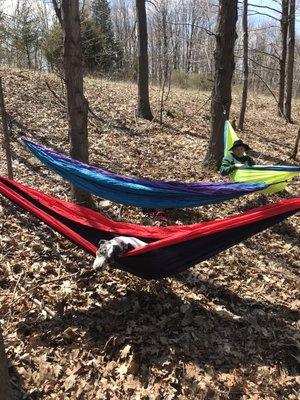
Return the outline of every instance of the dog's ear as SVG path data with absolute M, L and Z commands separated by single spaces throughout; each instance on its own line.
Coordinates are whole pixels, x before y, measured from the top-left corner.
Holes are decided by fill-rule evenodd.
M 107 258 L 111 258 L 112 255 L 114 251 L 114 246 L 110 243 L 109 243 L 103 246 L 103 254 L 104 252 Z

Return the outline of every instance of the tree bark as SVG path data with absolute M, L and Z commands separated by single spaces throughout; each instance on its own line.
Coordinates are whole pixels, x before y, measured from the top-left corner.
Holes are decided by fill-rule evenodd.
M 296 160 L 299 147 L 300 137 L 300 128 L 299 128 L 296 139 L 295 144 L 292 155 L 292 159 Z
M 8 371 L 7 361 L 2 333 L 2 329 L 0 327 L 0 400 L 14 400 L 15 396 L 13 394 L 10 383 L 10 379 Z
M 148 120 L 152 120 L 153 116 L 151 111 L 149 97 L 149 76 L 148 53 L 148 44 L 147 21 L 145 0 L 136 0 L 137 23 L 138 33 L 138 115 L 143 118 Z
M 248 88 L 249 66 L 248 59 L 248 0 L 244 0 L 243 15 L 243 86 L 242 101 L 240 113 L 238 123 L 238 129 L 243 130 L 246 108 L 247 104 Z
M 79 4 L 79 0 L 62 0 L 61 5 L 61 18 L 64 35 L 64 52 L 63 56 L 64 62 L 64 71 L 67 94 L 68 112 L 70 148 L 70 153 L 71 157 L 80 161 L 87 163 L 89 159 L 88 154 L 88 133 L 87 129 L 88 113 L 88 103 L 83 93 L 83 76 L 82 59 L 81 38 L 80 25 Z M 91 203 L 91 196 L 80 189 L 72 186 L 73 196 L 78 203 L 83 203 L 87 204 Z
M 5 102 L 3 92 L 2 81 L 2 77 L 0 77 L 0 109 L 2 118 L 3 138 L 3 146 L 5 150 L 6 155 L 7 169 L 8 177 L 13 180 L 13 171 L 11 154 L 10 147 L 10 140 L 7 122 L 7 116 L 5 106 Z
M 166 86 L 169 75 L 169 69 L 168 46 L 167 23 L 167 12 L 166 3 L 162 3 L 161 16 L 161 27 L 163 39 L 162 64 L 162 78 L 160 90 L 160 106 L 159 119 L 159 123 L 162 124 L 163 120 L 164 103 L 165 99 L 164 98 L 165 86 Z
M 278 108 L 278 113 L 280 116 L 284 116 L 284 103 L 285 87 L 286 69 L 287 47 L 288 20 L 289 0 L 282 0 L 282 12 L 280 24 L 281 24 L 282 48 L 281 56 L 280 61 L 280 70 L 279 87 Z
M 286 78 L 286 88 L 285 111 L 285 117 L 288 122 L 292 123 L 292 105 L 293 83 L 294 70 L 295 48 L 295 14 L 296 0 L 290 0 L 289 9 L 288 37 L 287 63 Z
M 231 88 L 233 73 L 235 68 L 234 55 L 234 47 L 237 36 L 236 31 L 236 26 L 238 14 L 238 0 L 220 0 L 219 7 L 218 19 L 216 37 L 216 46 L 214 54 L 215 65 L 214 84 L 211 103 L 211 134 L 208 149 L 204 163 L 211 165 L 219 166 L 221 160 L 223 156 L 224 141 L 223 138 L 225 120 L 229 119 L 230 108 L 232 99 L 231 96 Z

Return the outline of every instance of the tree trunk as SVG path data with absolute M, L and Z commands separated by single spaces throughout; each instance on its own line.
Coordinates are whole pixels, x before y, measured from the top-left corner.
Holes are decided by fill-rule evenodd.
M 0 400 L 12 400 L 16 397 L 13 394 L 10 384 L 10 380 L 8 372 L 7 361 L 2 333 L 2 329 L 0 327 Z
M 164 101 L 164 97 L 165 87 L 168 79 L 169 73 L 169 67 L 168 50 L 168 46 L 167 23 L 167 13 L 166 4 L 163 4 L 163 7 L 161 11 L 162 16 L 161 14 L 162 21 L 161 19 L 162 27 L 161 25 L 163 39 L 162 66 L 162 78 L 160 90 L 160 107 L 159 118 L 159 122 L 161 125 L 163 121 Z
M 248 59 L 248 0 L 244 0 L 243 15 L 243 86 L 242 101 L 239 119 L 238 124 L 238 129 L 243 130 L 245 115 L 247 103 L 248 87 L 249 66 Z
M 5 107 L 5 103 L 2 84 L 2 77 L 0 77 L 0 110 L 2 119 L 3 137 L 3 146 L 5 150 L 6 155 L 7 169 L 8 177 L 13 180 L 13 173 L 12 160 L 10 146 L 10 139 L 7 122 L 7 116 Z
M 211 134 L 207 153 L 205 159 L 205 164 L 214 165 L 219 166 L 224 150 L 224 126 L 225 120 L 229 119 L 231 103 L 231 87 L 233 74 L 235 66 L 234 57 L 234 47 L 237 36 L 236 31 L 236 25 L 238 13 L 238 0 L 220 0 L 216 37 L 216 46 L 214 54 L 215 65 L 214 84 L 211 103 Z
M 295 144 L 292 155 L 292 159 L 296 160 L 299 147 L 300 137 L 300 128 L 299 128 L 296 139 Z
M 292 121 L 291 112 L 292 114 L 292 105 L 293 83 L 294 70 L 295 40 L 295 12 L 296 0 L 290 0 L 289 11 L 288 35 L 288 50 L 287 59 L 286 82 L 286 89 L 285 112 L 285 117 L 287 121 L 291 123 Z
M 286 68 L 287 46 L 288 21 L 288 10 L 289 0 L 282 0 L 282 14 L 280 23 L 281 23 L 282 48 L 280 63 L 280 71 L 279 86 L 278 109 L 278 113 L 280 116 L 284 116 L 284 104 L 285 86 Z
M 192 64 L 191 64 L 193 52 L 193 40 L 195 25 L 194 21 L 192 21 L 190 29 L 190 34 L 187 40 L 187 50 L 186 54 L 187 64 L 186 71 L 188 74 L 191 70 Z
M 83 94 L 83 74 L 82 61 L 81 38 L 80 27 L 79 4 L 79 0 L 62 0 L 61 7 L 61 17 L 64 35 L 64 70 L 67 95 L 69 126 L 70 152 L 71 157 L 83 162 L 88 163 L 88 134 L 87 130 L 88 108 L 88 103 Z M 91 203 L 91 199 L 90 195 L 78 188 L 72 186 L 72 190 L 75 200 L 79 203 L 83 203 L 87 204 Z
M 173 47 L 173 69 L 176 70 L 179 68 L 179 63 L 178 59 L 179 61 L 178 52 L 178 44 L 177 41 Z
M 152 120 L 153 116 L 151 111 L 149 99 L 149 76 L 148 53 L 148 45 L 147 22 L 145 0 L 136 0 L 137 23 L 138 31 L 138 114 L 139 116 L 148 120 Z

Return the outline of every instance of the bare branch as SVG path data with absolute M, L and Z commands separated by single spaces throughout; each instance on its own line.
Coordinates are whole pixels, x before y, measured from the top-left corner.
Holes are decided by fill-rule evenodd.
M 56 15 L 59 21 L 61 26 L 62 26 L 63 22 L 62 19 L 61 6 L 58 4 L 57 0 L 52 0 L 52 2 L 54 9 Z
M 258 49 L 251 49 L 248 51 L 255 52 L 269 56 L 275 58 L 279 63 L 280 61 L 280 57 L 275 55 L 271 53 L 266 52 Z
M 256 11 L 251 10 L 251 15 L 249 12 L 249 16 L 253 16 L 257 15 L 266 16 L 279 22 L 281 21 L 280 19 L 273 16 L 269 14 Z
M 249 57 L 248 56 L 248 60 L 255 64 L 256 65 L 257 65 L 265 69 L 277 72 L 279 72 L 279 69 L 278 68 L 274 68 L 261 64 L 255 60 Z M 242 56 L 236 55 L 234 56 L 237 58 L 243 58 Z
M 215 36 L 216 38 L 216 34 L 208 29 L 202 26 L 194 25 L 196 24 L 186 23 L 182 23 L 170 22 L 166 22 L 170 25 L 179 26 L 187 26 L 200 29 L 204 31 L 209 35 L 211 36 Z
M 283 13 L 279 10 L 269 6 L 264 5 L 260 5 L 254 4 L 249 3 L 248 6 L 251 6 L 257 8 L 267 9 L 271 11 L 277 12 L 277 13 L 281 14 Z M 252 11 L 251 9 L 250 11 Z
M 278 100 L 275 94 L 270 87 L 261 76 L 254 71 L 251 72 L 260 79 L 266 87 L 271 94 L 275 100 L 277 105 L 278 105 Z

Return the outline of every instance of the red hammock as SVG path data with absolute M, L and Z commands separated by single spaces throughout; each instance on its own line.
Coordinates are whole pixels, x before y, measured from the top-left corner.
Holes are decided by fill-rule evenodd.
M 0 177 L 0 193 L 37 217 L 48 225 L 91 254 L 95 255 L 99 239 L 110 239 L 117 236 L 133 236 L 147 242 L 146 246 L 130 251 L 118 259 L 118 267 L 135 275 L 148 279 L 156 279 L 172 275 L 183 271 L 210 257 L 283 220 L 300 210 L 300 198 L 294 198 L 257 208 L 242 214 L 218 220 L 183 226 L 153 227 L 112 221 L 99 213 L 84 207 L 66 202 L 27 187 L 7 178 Z

